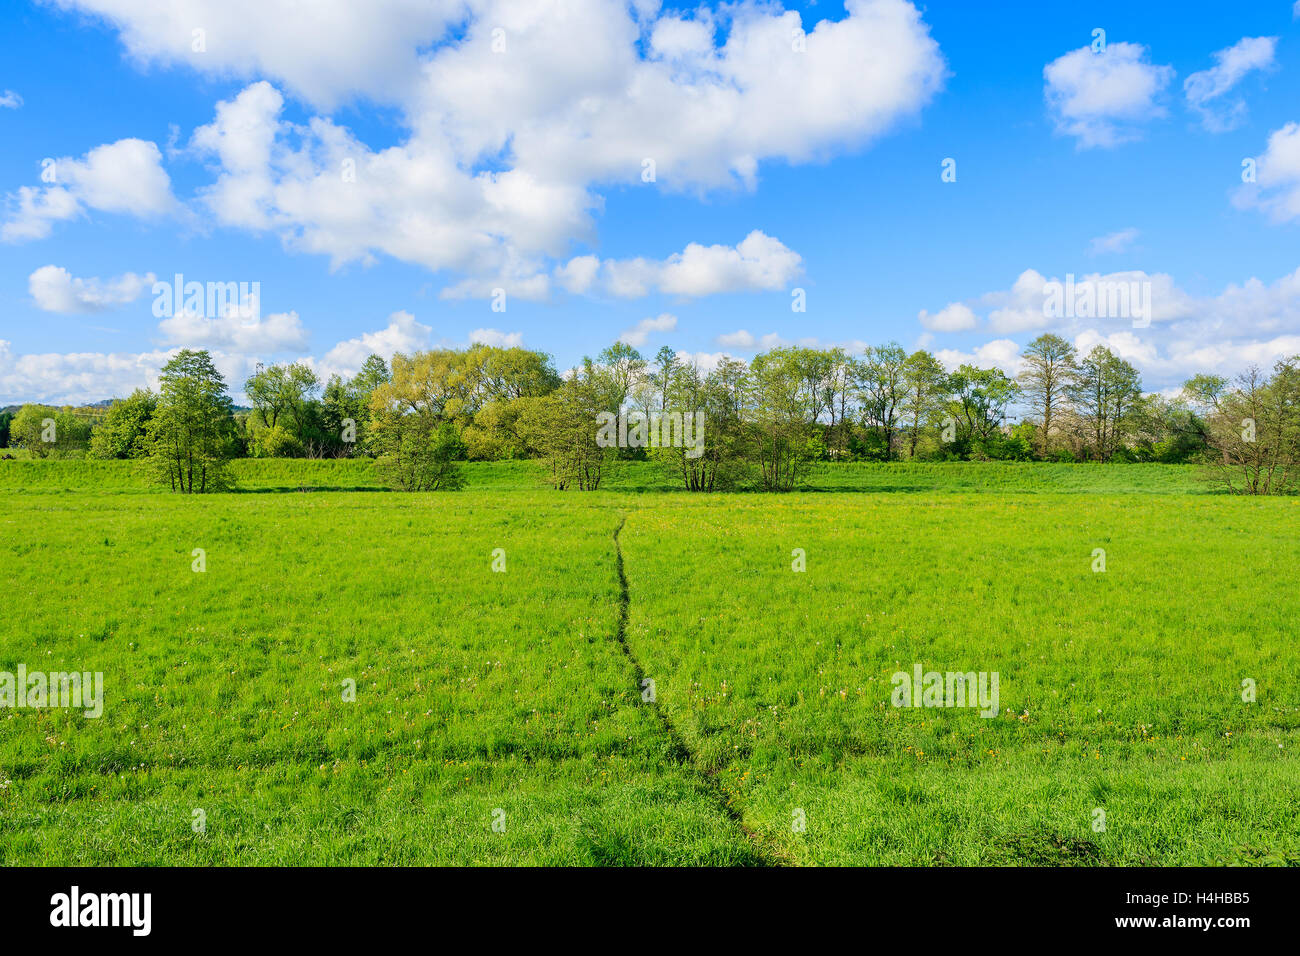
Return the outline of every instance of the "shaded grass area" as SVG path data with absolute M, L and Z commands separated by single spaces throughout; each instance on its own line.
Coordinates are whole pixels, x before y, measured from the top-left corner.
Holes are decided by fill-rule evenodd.
M 979 462 L 914 463 L 824 462 L 810 466 L 802 490 L 819 492 L 916 493 L 957 492 L 1208 494 L 1214 490 L 1199 480 L 1194 466 L 1150 464 L 1082 464 Z M 0 460 L 0 493 L 76 491 L 149 493 L 161 491 L 138 462 L 77 460 Z M 238 459 L 230 464 L 236 492 L 386 490 L 371 460 Z M 462 466 L 470 490 L 532 491 L 546 489 L 546 469 L 537 461 L 465 462 Z M 614 492 L 665 492 L 682 490 L 658 463 L 646 461 L 617 462 L 602 483 L 602 490 Z

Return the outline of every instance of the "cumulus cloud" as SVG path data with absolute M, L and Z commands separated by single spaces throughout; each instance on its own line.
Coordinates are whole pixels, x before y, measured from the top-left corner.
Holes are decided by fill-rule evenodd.
M 963 331 L 975 328 L 979 322 L 974 312 L 966 305 L 961 303 L 952 303 L 933 315 L 924 310 L 919 311 L 918 318 L 923 327 L 929 330 L 939 332 L 952 332 Z
M 1276 221 L 1283 222 L 1300 218 L 1300 123 L 1292 122 L 1271 134 L 1264 154 L 1258 158 L 1256 165 L 1256 181 L 1239 187 L 1234 196 L 1234 203 L 1241 208 L 1255 207 L 1264 210 Z
M 1140 44 L 1120 42 L 1108 44 L 1103 52 L 1093 52 L 1089 46 L 1074 50 L 1049 63 L 1044 69 L 1046 102 L 1058 132 L 1074 137 L 1079 148 L 1108 148 L 1140 138 L 1142 125 L 1167 113 L 1158 100 L 1174 76 L 1174 68 L 1149 63 L 1147 48 Z
M 799 13 L 764 4 L 742 3 L 684 14 L 602 0 L 477 0 L 433 5 L 394 0 L 363 5 L 322 2 L 307 25 L 292 0 L 188 0 L 165 6 L 151 0 L 58 0 L 64 5 L 98 14 L 116 25 L 132 55 L 213 72 L 271 76 L 287 91 L 325 108 L 350 88 L 397 108 L 407 131 L 399 143 L 375 150 L 323 114 L 294 124 L 284 118 L 284 94 L 262 79 L 217 107 L 213 121 L 193 132 L 191 154 L 212 161 L 216 179 L 200 196 L 219 224 L 278 234 L 289 248 L 328 256 L 334 266 L 387 256 L 466 277 L 451 296 L 477 295 L 497 287 L 525 297 L 545 297 L 551 282 L 572 293 L 595 283 L 591 260 L 571 257 L 575 243 L 592 243 L 604 185 L 696 192 L 721 188 L 754 188 L 763 160 L 804 163 L 865 146 L 919 112 L 941 87 L 947 67 L 918 10 L 905 0 L 848 0 L 842 19 L 804 23 Z M 610 270 L 616 295 L 657 282 L 672 294 L 695 296 L 734 286 L 771 288 L 790 268 L 778 245 L 753 251 L 691 245 L 663 274 L 644 278 L 636 260 Z M 207 50 L 202 56 L 189 51 L 190 24 L 207 23 Z
M 523 335 L 519 331 L 506 333 L 493 328 L 480 328 L 471 332 L 468 339 L 471 344 L 478 343 L 501 348 L 515 348 L 523 346 Z
M 368 355 L 377 354 L 388 361 L 398 352 L 407 354 L 429 347 L 432 329 L 418 322 L 412 314 L 404 310 L 390 314 L 386 328 L 336 343 L 321 359 L 309 358 L 305 360 L 323 380 L 334 374 L 347 378 L 358 373 Z
M 161 320 L 158 327 L 165 344 L 183 347 L 216 349 L 240 355 L 306 350 L 309 336 L 296 311 L 277 313 L 266 316 L 242 316 L 232 309 L 226 316 L 207 317 L 185 311 Z
M 942 349 L 935 352 L 935 357 L 951 372 L 964 364 L 984 368 L 997 367 L 1010 376 L 1018 375 L 1022 365 L 1020 354 L 1020 346 L 1010 339 L 998 339 L 986 343 L 969 352 L 950 349 Z
M 215 77 L 268 75 L 276 78 L 307 100 L 325 109 L 358 96 L 384 102 L 409 94 L 419 78 L 418 49 L 440 38 L 451 19 L 459 17 L 467 4 L 456 0 L 314 0 L 307 15 L 300 0 L 53 0 L 60 7 L 97 16 L 117 29 L 128 55 L 142 65 L 186 66 Z
M 22 187 L 8 198 L 9 214 L 0 232 L 0 240 L 13 241 L 44 238 L 50 234 L 54 222 L 71 219 L 90 210 L 154 219 L 175 211 L 178 207 L 168 175 L 161 165 L 161 155 L 155 143 L 129 138 L 93 148 L 80 159 L 62 158 L 45 167 L 42 173 L 54 179 L 41 187 Z
M 574 292 L 599 292 L 619 298 L 637 298 L 656 292 L 690 298 L 733 292 L 782 290 L 802 272 L 802 257 L 777 239 L 756 229 L 735 246 L 689 243 L 684 250 L 663 260 L 653 260 L 644 258 L 600 260 L 590 256 L 578 257 L 555 269 L 556 278 L 563 287 Z
M 1102 236 L 1093 238 L 1089 243 L 1088 254 L 1092 256 L 1107 254 L 1117 254 L 1127 251 L 1139 235 L 1139 229 L 1130 227 Z
M 645 318 L 639 322 L 632 328 L 624 331 L 619 337 L 619 341 L 636 348 L 644 346 L 652 333 L 672 331 L 676 328 L 677 318 L 671 314 L 663 313 L 658 316 Z
M 39 308 L 45 311 L 68 314 L 97 312 L 134 301 L 155 281 L 155 274 L 139 275 L 129 272 L 114 279 L 76 278 L 65 268 L 48 264 L 31 273 L 28 281 L 29 293 Z
M 1133 363 L 1156 384 L 1176 384 L 1198 371 L 1233 375 L 1251 363 L 1267 366 L 1282 358 L 1300 353 L 1300 269 L 1270 283 L 1254 277 L 1240 284 L 1230 284 L 1215 296 L 1191 296 L 1168 274 L 1134 271 L 1069 277 L 1076 296 L 1090 289 L 1095 302 L 1104 301 L 1106 288 L 1117 283 L 1146 284 L 1150 291 L 1150 325 L 1134 324 L 1132 316 L 1115 314 L 1050 315 L 1044 310 L 1045 290 L 1053 280 L 1032 269 L 1022 272 L 1010 289 L 991 292 L 970 301 L 974 306 L 987 311 L 987 328 L 1003 336 L 1016 335 L 1023 341 L 1048 330 L 1072 340 L 1083 352 L 1101 343 Z M 971 351 L 945 348 L 935 353 L 948 365 L 978 359 L 1011 372 L 1015 366 L 1009 345 L 1013 340 L 1004 336 Z
M 109 353 L 91 352 L 14 354 L 10 341 L 0 340 L 0 393 L 22 400 L 61 405 L 77 405 L 126 396 L 138 388 L 158 389 L 158 377 L 162 368 L 176 353 L 177 349 L 148 351 L 137 353 Z M 213 362 L 237 402 L 243 399 L 240 389 L 257 362 L 254 358 L 213 351 Z
M 1247 110 L 1245 102 L 1240 98 L 1225 98 L 1250 72 L 1271 70 L 1275 65 L 1276 37 L 1247 37 L 1230 47 L 1214 53 L 1215 67 L 1189 75 L 1184 82 L 1184 92 L 1188 107 L 1200 116 L 1203 127 L 1210 132 L 1225 132 L 1241 124 Z
M 0 108 L 19 109 L 23 104 L 23 98 L 14 91 L 6 89 L 0 97 Z

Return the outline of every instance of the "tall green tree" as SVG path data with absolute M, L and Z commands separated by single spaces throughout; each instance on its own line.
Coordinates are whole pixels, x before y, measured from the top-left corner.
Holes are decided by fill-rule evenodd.
M 795 488 L 813 456 L 813 440 L 814 419 L 809 415 L 817 403 L 809 393 L 810 388 L 806 350 L 784 346 L 755 356 L 750 366 L 747 412 L 749 440 L 749 456 L 756 466 L 764 489 L 786 491 Z
M 861 366 L 861 401 L 865 424 L 877 437 L 880 456 L 886 461 L 893 460 L 901 409 L 906 396 L 905 377 L 907 354 L 900 345 L 891 342 L 883 346 L 868 348 Z
M 233 451 L 235 431 L 232 401 L 226 393 L 226 384 L 207 351 L 183 349 L 161 371 L 157 405 L 148 427 L 149 459 L 159 480 L 170 485 L 172 490 L 187 493 L 204 493 L 229 488 L 228 463 Z
M 1098 345 L 1081 361 L 1071 394 L 1088 431 L 1092 457 L 1101 461 L 1110 460 L 1122 446 L 1133 425 L 1133 416 L 1141 395 L 1140 375 L 1131 364 L 1117 356 L 1106 347 Z
M 949 378 L 947 389 L 951 395 L 949 408 L 955 422 L 955 443 L 963 453 L 968 454 L 994 439 L 1005 421 L 1008 407 L 1018 395 L 1018 387 L 1014 381 L 998 368 L 982 369 L 963 363 Z
M 1029 343 L 1022 352 L 1023 366 L 1019 379 L 1022 394 L 1031 406 L 1038 426 L 1036 434 L 1038 455 L 1046 456 L 1051 450 L 1064 407 L 1068 404 L 1079 373 L 1078 355 L 1074 346 L 1061 337 L 1051 333 L 1044 333 Z
M 908 357 L 902 368 L 902 382 L 903 396 L 901 406 L 901 413 L 908 429 L 908 455 L 915 459 L 922 432 L 922 428 L 942 413 L 947 401 L 948 376 L 943 366 L 932 353 L 925 350 L 917 350 Z

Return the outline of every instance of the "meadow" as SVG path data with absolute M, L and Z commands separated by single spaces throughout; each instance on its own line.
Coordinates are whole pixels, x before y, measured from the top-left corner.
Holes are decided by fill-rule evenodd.
M 1300 558 L 1300 501 L 1210 495 L 1184 467 L 1056 465 L 821 466 L 800 493 L 700 495 L 673 492 L 653 466 L 630 464 L 597 493 L 552 492 L 530 462 L 469 466 L 466 491 L 428 494 L 383 493 L 363 462 L 236 462 L 239 492 L 191 498 L 157 492 L 125 463 L 0 461 L 0 571 L 7 586 L 0 626 L 0 670 L 103 671 L 106 701 L 99 720 L 73 710 L 0 709 L 0 861 L 9 864 L 1135 864 L 1294 863 L 1300 861 L 1300 666 L 1293 581 Z M 999 712 L 891 706 L 891 674 L 925 669 L 999 673 Z

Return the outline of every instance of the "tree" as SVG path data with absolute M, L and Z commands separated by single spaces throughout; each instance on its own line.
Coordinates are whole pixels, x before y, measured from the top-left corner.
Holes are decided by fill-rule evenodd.
M 809 378 L 804 350 L 786 347 L 756 355 L 751 364 L 748 411 L 749 455 L 758 465 L 760 481 L 765 489 L 787 491 L 795 487 L 812 455 L 813 420 L 809 416 L 816 403 L 809 395 Z
M 159 480 L 170 483 L 172 490 L 187 493 L 203 493 L 228 488 L 227 465 L 232 452 L 235 430 L 230 397 L 226 395 L 224 379 L 216 369 L 208 352 L 183 349 L 164 366 L 160 374 L 160 390 L 154 414 L 148 425 L 150 461 Z
M 466 382 L 463 366 L 454 350 L 439 349 L 406 356 L 400 353 L 393 355 L 391 380 L 375 387 L 371 395 L 368 443 L 377 456 L 376 465 L 393 486 L 408 491 L 454 490 L 464 484 L 457 460 L 464 457 L 465 448 L 454 419 L 466 400 Z
M 1212 452 L 1207 458 L 1207 477 L 1232 493 L 1258 495 L 1279 494 L 1290 490 L 1300 477 L 1300 356 L 1276 364 L 1273 377 L 1266 379 L 1258 368 L 1252 367 L 1239 377 L 1234 388 L 1224 387 L 1214 397 L 1214 409 L 1208 419 L 1209 442 Z
M 743 388 L 744 365 L 731 359 L 725 359 L 709 374 L 703 374 L 697 362 L 674 364 L 667 390 L 663 394 L 663 407 L 651 414 L 667 417 L 670 442 L 657 444 L 651 453 L 686 490 L 706 492 L 734 487 L 746 473 L 744 424 L 740 414 L 744 399 L 736 393 Z M 662 424 L 657 434 L 663 435 Z M 673 441 L 679 435 L 682 441 Z
M 908 357 L 902 368 L 902 380 L 903 396 L 900 412 L 909 429 L 909 457 L 916 458 L 922 427 L 943 410 L 946 404 L 948 375 L 940 362 L 928 351 L 918 350 Z
M 609 385 L 593 362 L 586 360 L 582 368 L 546 396 L 523 398 L 517 426 L 529 450 L 548 464 L 550 484 L 558 489 L 596 490 L 609 467 L 617 457 L 618 448 L 602 446 L 598 441 L 598 416 L 602 413 L 617 413 L 617 408 L 611 409 Z
M 10 444 L 15 447 L 24 447 L 33 458 L 65 458 L 79 453 L 87 447 L 91 434 L 90 423 L 70 407 L 59 409 L 47 405 L 25 404 L 15 414 L 10 424 Z
M 603 393 L 602 402 L 609 411 L 617 413 L 626 403 L 634 387 L 643 375 L 646 365 L 645 361 L 636 349 L 620 341 L 603 350 L 599 355 L 594 366 L 599 384 Z
M 94 430 L 90 444 L 91 457 L 102 459 L 137 459 L 149 457 L 149 426 L 157 407 L 157 396 L 149 389 L 137 389 L 126 399 L 114 401 L 101 423 Z
M 10 427 L 14 417 L 13 413 L 6 411 L 0 413 L 0 448 L 9 447 L 11 435 Z
M 370 354 L 354 377 L 348 381 L 337 375 L 331 376 L 324 389 L 321 401 L 320 419 L 327 450 L 336 455 L 349 457 L 364 453 L 367 449 L 367 440 L 371 398 L 375 389 L 391 379 L 387 363 L 378 354 Z
M 258 366 L 245 384 L 245 391 L 254 407 L 255 419 L 264 428 L 273 431 L 280 425 L 293 436 L 301 448 L 305 443 L 310 422 L 308 407 L 315 392 L 319 387 L 319 379 L 312 369 L 300 362 L 288 365 Z M 283 445 L 283 440 L 277 440 L 277 445 Z
M 1073 345 L 1055 334 L 1046 333 L 1036 338 L 1025 347 L 1022 354 L 1024 365 L 1018 379 L 1022 393 L 1031 404 L 1039 426 L 1036 434 L 1039 454 L 1044 457 L 1050 452 L 1055 432 L 1059 427 L 1060 413 L 1075 385 L 1079 372 L 1077 352 Z
M 861 372 L 860 362 L 837 346 L 829 351 L 830 360 L 829 373 L 826 385 L 827 405 L 830 419 L 827 434 L 827 445 L 833 458 L 842 458 L 847 455 L 851 434 L 852 418 L 857 409 L 854 399 L 857 393 Z
M 1102 345 L 1093 348 L 1080 364 L 1071 393 L 1089 433 L 1092 457 L 1097 460 L 1109 460 L 1122 445 L 1132 423 L 1131 419 L 1141 393 L 1139 376 L 1135 368 Z
M 947 389 L 952 396 L 948 406 L 955 422 L 955 444 L 965 453 L 969 454 L 973 445 L 987 442 L 996 435 L 1005 420 L 1007 407 L 1018 396 L 1018 388 L 1015 382 L 999 369 L 980 369 L 964 363 L 949 378 Z
M 669 401 L 668 394 L 676 375 L 682 367 L 675 349 L 665 345 L 660 348 L 656 354 L 654 362 L 654 371 L 650 375 L 650 381 L 658 393 L 660 410 L 667 410 Z
M 895 342 L 867 349 L 861 368 L 861 389 L 864 424 L 878 436 L 881 457 L 886 461 L 892 460 L 901 406 L 905 397 L 904 374 L 907 358 L 905 350 Z

